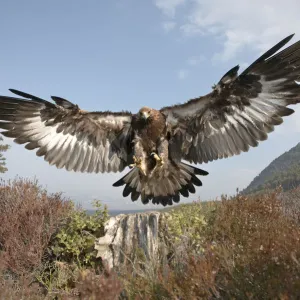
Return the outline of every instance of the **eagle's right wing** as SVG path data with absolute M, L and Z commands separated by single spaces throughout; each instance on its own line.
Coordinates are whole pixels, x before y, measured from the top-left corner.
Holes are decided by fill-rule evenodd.
M 183 104 L 162 108 L 161 112 L 166 115 L 170 137 L 170 152 L 173 158 L 182 159 L 196 163 L 201 163 L 232 156 L 248 151 L 250 147 L 258 146 L 258 142 L 267 139 L 268 133 L 274 130 L 274 126 L 281 124 L 283 121 L 282 117 L 292 114 L 294 110 L 286 106 L 300 102 L 300 41 L 276 54 L 292 37 L 291 35 L 280 42 L 264 54 L 239 75 L 237 66 L 233 68 L 223 76 L 212 92 L 205 96 L 193 99 Z
M 28 150 L 38 149 L 36 153 L 39 156 L 44 156 L 44 159 L 58 168 L 65 168 L 69 171 L 94 172 L 115 172 L 122 171 L 128 164 L 128 156 L 130 151 L 131 127 L 131 113 L 127 112 L 114 113 L 110 112 L 87 112 L 80 110 L 78 106 L 62 98 L 56 97 L 51 97 L 55 102 L 55 104 L 34 96 L 15 90 L 10 90 L 24 99 L 4 96 L 0 96 L 0 128 L 5 129 L 2 134 L 7 137 L 14 138 L 15 143 L 24 144 Z

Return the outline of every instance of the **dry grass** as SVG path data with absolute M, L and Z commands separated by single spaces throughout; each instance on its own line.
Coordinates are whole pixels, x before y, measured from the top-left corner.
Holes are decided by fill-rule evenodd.
M 6 183 L 2 182 L 0 186 L 0 218 L 1 222 L 0 231 L 0 300 L 5 299 L 34 299 L 101 299 L 105 300 L 116 299 L 122 290 L 121 285 L 115 274 L 106 269 L 102 271 L 94 269 L 83 269 L 65 262 L 56 262 L 48 255 L 51 242 L 61 226 L 65 227 L 74 211 L 74 206 L 71 201 L 63 198 L 59 193 L 50 195 L 34 181 L 19 179 Z
M 216 272 L 215 283 L 215 288 L 224 299 L 236 298 L 241 299 L 275 299 L 287 294 L 290 299 L 294 299 L 300 289 L 300 226 L 295 220 L 288 218 L 284 212 L 284 205 L 278 198 L 278 192 L 272 192 L 267 194 L 254 197 L 248 197 L 238 196 L 230 200 L 223 199 L 221 204 L 210 221 L 212 225 L 207 227 L 206 240 L 209 249 L 206 256 L 212 256 L 212 271 Z
M 291 218 L 299 224 L 300 224 L 300 187 L 299 187 L 284 193 L 280 193 L 278 198 L 281 200 L 282 206 L 283 211 L 287 217 Z
M 94 271 L 88 270 L 84 270 L 86 271 L 80 273 L 78 280 L 76 284 L 76 288 L 78 291 L 79 299 L 94 300 L 113 300 L 117 299 L 121 293 L 123 288 L 121 282 L 115 273 L 107 268 L 99 273 Z
M 157 263 L 152 265 L 153 269 L 158 269 L 155 279 L 147 277 L 144 271 L 141 276 L 142 268 L 138 269 L 140 264 L 134 266 L 135 272 L 130 272 L 130 280 L 126 279 L 127 287 L 132 299 L 243 299 L 298 299 L 300 288 L 300 224 L 294 219 L 286 215 L 286 206 L 279 198 L 278 192 L 268 193 L 268 194 L 251 197 L 238 196 L 228 199 L 224 197 L 221 202 L 213 204 L 214 208 L 206 215 L 207 227 L 202 232 L 202 249 L 198 253 L 190 249 L 186 249 L 190 253 L 187 257 L 174 249 L 175 258 L 168 264 Z
M 32 276 L 21 276 L 16 280 L 6 278 L 2 275 L 0 275 L 0 300 L 18 300 L 23 299 L 38 300 L 45 299 L 45 297 L 42 290 L 37 283 L 32 283 Z
M 229 198 L 223 197 L 221 201 L 208 204 L 192 203 L 192 209 L 177 209 L 172 222 L 183 225 L 179 228 L 172 226 L 172 235 L 181 234 L 170 246 L 168 258 L 160 261 L 155 258 L 150 260 L 137 256 L 130 259 L 126 269 L 120 270 L 119 275 L 107 269 L 80 268 L 62 261 L 55 264 L 46 260 L 45 253 L 53 236 L 72 209 L 71 203 L 62 198 L 60 194 L 49 195 L 34 182 L 23 180 L 17 180 L 0 187 L 0 253 L 1 257 L 0 276 L 0 299 L 64 299 L 68 300 L 83 299 L 118 299 L 121 293 L 123 299 L 282 299 L 297 299 L 300 288 L 300 207 L 299 202 L 300 194 L 299 189 L 282 195 L 280 191 L 272 192 L 251 197 L 239 196 Z M 44 272 L 39 283 L 47 279 L 55 287 L 46 291 L 37 281 L 37 273 L 40 269 Z M 198 211 L 193 217 L 197 222 L 185 222 L 192 217 L 190 211 Z M 48 266 L 55 268 L 51 274 Z
M 0 187 L 0 218 L 1 222 L 0 231 L 0 238 L 1 260 L 6 269 L 15 275 L 24 275 L 33 270 L 40 265 L 51 238 L 64 218 L 66 218 L 72 207 L 70 202 L 62 198 L 61 194 L 48 195 L 47 192 L 41 189 L 36 182 L 32 182 L 28 180 L 19 179 L 8 183 L 7 185 L 2 184 Z

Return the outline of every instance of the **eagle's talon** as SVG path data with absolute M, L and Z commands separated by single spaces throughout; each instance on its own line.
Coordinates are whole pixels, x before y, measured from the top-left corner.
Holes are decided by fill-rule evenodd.
M 143 175 L 146 175 L 145 169 L 142 163 L 142 159 L 140 158 L 135 157 L 137 156 L 133 156 L 133 161 L 134 163 L 129 165 L 130 170 L 131 169 L 135 167 L 136 167 L 140 170 Z
M 152 152 L 151 155 L 155 160 L 156 162 L 156 167 L 160 167 L 163 166 L 164 162 L 162 158 L 158 155 L 156 154 L 158 153 Z
M 141 158 L 137 158 L 136 156 L 133 156 L 133 164 L 128 165 L 130 166 L 128 167 L 133 168 L 135 167 L 140 168 L 141 166 L 142 161 Z

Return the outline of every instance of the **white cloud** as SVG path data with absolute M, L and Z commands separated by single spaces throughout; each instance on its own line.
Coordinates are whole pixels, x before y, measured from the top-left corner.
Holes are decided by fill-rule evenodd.
M 167 33 L 174 29 L 176 25 L 176 22 L 172 21 L 167 21 L 162 24 L 162 25 L 165 32 Z
M 262 1 L 256 0 L 247 1 L 231 0 L 224 1 L 218 0 L 185 0 L 187 14 L 179 18 L 187 20 L 180 25 L 181 33 L 186 36 L 203 35 L 209 35 L 215 37 L 218 43 L 222 44 L 222 50 L 213 57 L 221 61 L 228 61 L 244 50 L 253 50 L 259 53 L 266 50 L 281 39 L 290 34 L 296 32 L 300 33 L 300 17 L 299 19 L 300 3 L 298 0 L 279 1 L 267 0 Z M 181 1 L 161 1 L 161 6 L 157 5 L 164 13 L 169 6 L 170 15 L 175 15 L 176 10 L 179 12 L 178 6 Z
M 212 54 L 212 64 L 222 61 L 228 61 L 234 58 L 239 54 L 243 61 L 239 62 L 241 71 L 247 67 L 250 63 L 244 61 L 244 51 L 251 51 L 257 55 L 261 54 L 285 37 L 293 33 L 297 34 L 293 41 L 300 39 L 300 20 L 299 16 L 300 6 L 300 2 L 296 0 L 279 1 L 267 0 L 262 1 L 256 0 L 247 1 L 231 0 L 224 1 L 218 0 L 207 0 L 165 1 L 161 0 L 157 7 L 161 9 L 164 15 L 173 16 L 172 21 L 176 22 L 179 29 L 182 35 L 188 38 L 203 36 L 212 37 L 221 47 L 221 51 Z M 287 132 L 300 132 L 299 110 L 296 106 L 296 113 L 285 119 L 285 127 L 278 126 L 275 131 L 279 134 Z M 187 60 L 188 66 L 194 66 L 202 62 L 202 57 L 192 57 Z M 183 79 L 187 77 L 187 70 L 182 70 L 178 72 L 178 78 Z M 179 5 L 184 3 L 185 7 L 184 14 L 179 15 L 180 9 Z M 166 11 L 172 12 L 167 15 Z M 185 22 L 180 23 L 181 19 Z
M 201 63 L 206 60 L 205 56 L 201 55 L 197 56 L 190 57 L 187 61 L 188 65 L 193 66 L 199 65 Z
M 188 76 L 188 70 L 184 69 L 182 69 L 178 71 L 177 74 L 178 79 L 183 80 Z
M 176 10 L 179 6 L 184 4 L 187 1 L 185 0 L 154 0 L 155 5 L 168 17 L 173 18 L 175 15 Z

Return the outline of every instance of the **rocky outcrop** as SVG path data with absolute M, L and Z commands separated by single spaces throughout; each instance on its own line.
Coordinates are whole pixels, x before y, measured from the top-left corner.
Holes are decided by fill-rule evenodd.
M 96 241 L 95 248 L 98 252 L 97 257 L 100 257 L 104 260 L 106 260 L 110 268 L 120 266 L 126 262 L 132 260 L 134 255 L 144 256 L 147 260 L 152 259 L 158 259 L 166 254 L 166 248 L 164 240 L 161 234 L 164 223 L 164 214 L 159 212 L 148 212 L 146 213 L 139 213 L 126 215 L 122 214 L 115 217 L 111 217 L 105 226 L 105 235 Z

